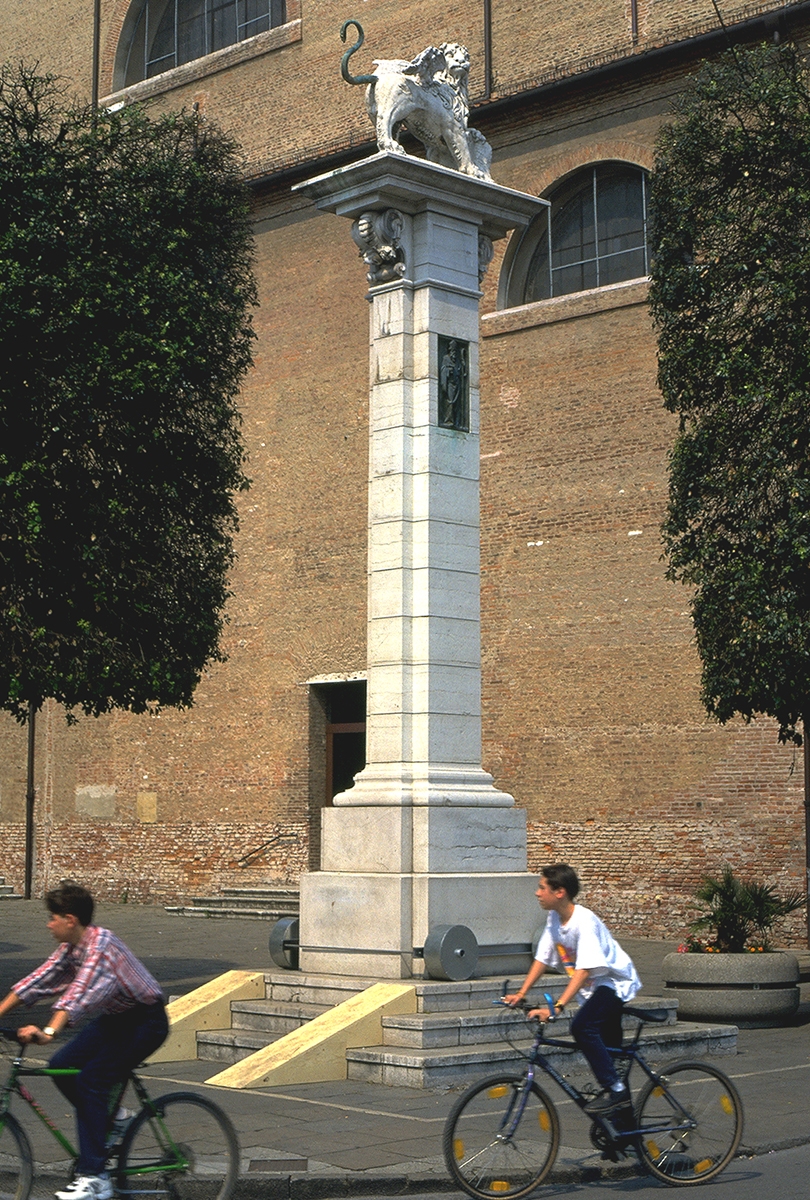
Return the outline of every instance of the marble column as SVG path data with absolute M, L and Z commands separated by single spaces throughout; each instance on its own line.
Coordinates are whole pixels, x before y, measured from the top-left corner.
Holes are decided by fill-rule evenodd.
M 537 919 L 533 877 L 526 872 L 526 815 L 481 767 L 479 459 L 479 286 L 492 255 L 492 241 L 531 220 L 546 202 L 412 157 L 384 153 L 299 185 L 321 210 L 349 218 L 370 285 L 370 445 L 369 449 L 367 766 L 323 814 L 321 870 L 301 878 L 301 966 L 305 970 L 406 977 L 421 971 L 419 952 L 430 929 L 440 925 L 466 924 L 484 946 L 528 941 Z M 489 956 L 493 974 L 510 968 L 504 956 Z

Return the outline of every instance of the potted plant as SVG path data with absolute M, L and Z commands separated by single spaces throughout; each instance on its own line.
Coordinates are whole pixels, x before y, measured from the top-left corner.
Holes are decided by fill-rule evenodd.
M 665 987 L 677 994 L 680 1018 L 730 1021 L 739 1025 L 756 1026 L 777 1025 L 795 1012 L 799 1003 L 799 967 L 795 955 L 772 950 L 771 937 L 775 922 L 805 905 L 805 896 L 797 891 L 781 898 L 771 885 L 739 880 L 728 865 L 719 877 L 706 876 L 693 894 L 703 907 L 690 925 L 686 942 L 663 960 Z

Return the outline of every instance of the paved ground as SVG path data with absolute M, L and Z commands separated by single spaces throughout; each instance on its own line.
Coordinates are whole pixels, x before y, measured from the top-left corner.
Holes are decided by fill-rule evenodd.
M 449 1092 L 425 1092 L 343 1082 L 241 1092 L 209 1087 L 204 1080 L 218 1069 L 215 1063 L 183 1063 L 158 1065 L 145 1071 L 158 1091 L 190 1086 L 216 1099 L 231 1115 L 239 1134 L 243 1154 L 241 1196 L 308 1197 L 437 1190 L 448 1186 L 440 1149 L 443 1122 L 456 1094 Z M 749 1154 L 762 1154 L 774 1149 L 810 1143 L 810 990 L 794 1022 L 777 1030 L 741 1030 L 738 1055 L 717 1061 L 733 1077 L 743 1098 L 746 1122 L 743 1144 Z M 181 994 L 226 969 L 271 967 L 267 947 L 269 922 L 189 919 L 167 914 L 158 907 L 101 905 L 97 920 L 118 932 L 154 973 L 169 994 Z M 50 952 L 53 942 L 45 927 L 45 914 L 40 902 L 0 902 L 0 994 Z M 560 1181 L 597 1177 L 603 1166 L 590 1146 L 583 1116 L 560 1094 L 555 1096 L 562 1122 L 562 1147 L 555 1176 Z M 648 995 L 660 994 L 662 956 L 674 948 L 672 943 L 622 939 L 639 968 Z M 43 1128 L 23 1112 L 43 1177 L 63 1154 Z M 58 1122 L 69 1128 L 69 1114 L 48 1081 L 41 1081 L 35 1091 Z

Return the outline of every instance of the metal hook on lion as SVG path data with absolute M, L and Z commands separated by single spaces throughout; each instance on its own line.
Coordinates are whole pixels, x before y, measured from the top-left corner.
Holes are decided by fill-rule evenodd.
M 366 74 L 354 76 L 349 71 L 349 60 L 352 55 L 361 48 L 364 42 L 364 31 L 358 20 L 348 19 L 343 24 L 340 31 L 341 42 L 346 43 L 347 31 L 350 26 L 354 26 L 358 34 L 358 39 L 343 55 L 341 61 L 341 76 L 347 83 L 355 85 L 374 84 L 378 77 L 372 74 Z

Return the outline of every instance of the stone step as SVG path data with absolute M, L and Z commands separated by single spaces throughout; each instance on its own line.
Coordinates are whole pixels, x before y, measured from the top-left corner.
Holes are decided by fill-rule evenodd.
M 0 900 L 18 900 L 23 899 L 22 895 L 16 893 L 12 885 L 6 884 L 4 876 L 0 876 Z
M 409 1048 L 428 1048 L 478 1044 L 526 1035 L 524 1018 L 521 1013 L 493 1007 L 445 1013 L 425 1012 L 384 1017 L 382 1021 L 384 1045 Z M 231 1004 L 231 1025 L 233 1030 L 247 1030 L 267 1035 L 272 1039 L 300 1026 L 334 1006 L 325 1002 L 322 993 L 319 1003 L 305 1000 L 275 999 L 236 1001 Z M 648 1007 L 665 1008 L 669 1011 L 668 1024 L 675 1024 L 677 1001 L 671 998 L 661 999 L 650 997 L 644 1002 Z M 563 1017 L 557 1028 L 563 1036 L 568 1030 L 568 1021 Z M 635 1029 L 635 1022 L 627 1017 L 624 1025 L 629 1030 Z
M 241 1060 L 321 1013 L 327 1011 L 376 983 L 378 979 L 352 976 L 305 975 L 298 972 L 265 971 L 266 1000 L 262 1001 L 235 1001 L 231 1003 L 232 1024 L 230 1029 L 197 1031 L 197 1053 L 200 1060 L 233 1063 Z M 460 1028 L 466 1027 L 465 1039 L 472 1040 L 492 1035 L 475 1033 L 506 1013 L 503 1008 L 496 1010 L 493 1003 L 503 994 L 503 981 L 488 979 L 459 982 L 417 981 L 415 985 L 418 1012 L 410 1019 L 411 1025 L 407 1032 L 397 1031 L 393 1025 L 390 1036 L 412 1038 L 421 1025 L 438 1022 L 445 1032 L 451 1027 L 455 1030 L 455 1046 L 461 1041 Z M 557 994 L 565 987 L 565 979 L 547 980 L 550 993 Z
M 279 1036 L 301 1026 L 315 1017 L 330 1010 L 330 1006 L 306 1003 L 266 1001 L 235 1001 L 231 1003 L 231 1021 L 233 1030 L 246 1030 Z
M 166 911 L 178 915 L 192 917 L 259 919 L 275 922 L 283 917 L 299 915 L 299 890 L 294 888 L 265 886 L 253 888 L 225 887 L 218 897 L 195 897 L 187 904 L 166 907 Z
M 502 993 L 503 984 L 496 986 L 491 979 L 457 984 L 426 980 L 415 985 L 420 1012 L 382 1018 L 384 1050 L 424 1056 L 438 1051 L 457 1050 L 462 1058 L 462 1072 L 467 1062 L 465 1055 L 482 1047 L 490 1056 L 496 1046 L 496 1059 L 502 1059 L 511 1044 L 530 1045 L 532 1035 L 521 1014 L 493 1004 Z M 236 1001 L 231 1004 L 231 1029 L 198 1031 L 197 1049 L 200 1060 L 233 1063 L 241 1060 L 376 982 L 355 977 L 307 976 L 284 972 L 265 972 L 266 1000 Z M 646 1007 L 667 1009 L 669 1025 L 675 1025 L 677 1002 L 671 998 L 644 997 Z M 565 979 L 546 980 L 551 995 L 559 994 L 565 985 Z M 566 1036 L 569 1022 L 563 1018 L 557 1027 L 557 1035 Z M 469 1072 L 474 1075 L 476 1064 L 492 1060 L 473 1057 Z M 455 1060 L 443 1062 L 442 1070 L 455 1069 Z M 635 1020 L 627 1017 L 626 1028 L 635 1029 Z M 413 1063 L 406 1067 L 413 1077 Z M 452 1012 L 446 1006 L 452 1001 Z
M 380 981 L 377 977 L 342 976 L 279 970 L 265 971 L 265 994 L 267 999 L 317 1004 L 330 1008 Z M 424 980 L 414 980 L 417 1013 L 428 1012 L 460 1013 L 489 1007 L 503 996 L 504 980 L 499 977 L 455 982 Z M 544 981 L 544 989 L 556 997 L 563 989 L 567 980 L 561 976 L 552 976 Z M 512 980 L 516 988 L 520 981 Z
M 266 900 L 270 902 L 281 900 L 294 902 L 297 906 L 300 898 L 300 890 L 296 888 L 272 887 L 268 886 L 255 888 L 239 887 L 223 887 L 222 896 L 233 896 L 253 898 L 257 900 Z
M 295 915 L 265 908 L 215 907 L 166 906 L 166 911 L 175 915 L 194 918 L 221 919 L 262 920 L 269 922 L 275 922 L 283 916 Z
M 196 1036 L 198 1060 L 232 1064 L 248 1057 L 284 1035 L 280 1033 L 271 1035 L 245 1030 L 224 1029 L 199 1031 Z
M 298 913 L 298 898 L 291 898 L 248 895 L 226 895 L 208 898 L 192 898 L 190 908 L 207 908 L 216 909 L 223 908 L 266 909 L 274 911 L 282 911 L 286 914 L 294 915 Z
M 522 1042 L 515 1040 L 514 1046 L 504 1041 L 474 1046 L 440 1047 L 429 1049 L 411 1049 L 383 1046 L 349 1049 L 346 1053 L 349 1079 L 370 1083 L 418 1088 L 445 1088 L 465 1084 L 503 1067 L 522 1062 L 531 1044 L 530 1038 Z M 684 1058 L 736 1054 L 737 1026 L 705 1025 L 694 1022 L 646 1028 L 640 1043 L 651 1060 L 657 1062 Z M 551 1061 L 565 1073 L 586 1069 L 581 1054 L 549 1051 Z
M 383 1044 L 388 1047 L 420 1048 L 425 1050 L 442 1047 L 475 1045 L 497 1042 L 532 1039 L 524 1017 L 520 1012 L 494 1006 L 490 1009 L 472 1010 L 466 1013 L 442 1014 L 421 1013 L 382 1017 Z M 677 1020 L 677 1001 L 671 998 L 646 997 L 638 1006 L 668 1010 L 667 1026 L 675 1025 Z M 569 1031 L 569 1018 L 562 1017 L 555 1024 L 555 1036 L 566 1036 Z M 624 1019 L 624 1028 L 632 1033 L 638 1024 L 631 1016 Z
M 504 1042 L 518 1038 L 522 1041 L 531 1040 L 524 1016 L 501 1007 L 500 1010 L 471 1010 L 462 1014 L 440 1014 L 428 1013 L 400 1015 L 382 1018 L 383 1044 L 387 1047 L 429 1050 L 448 1047 L 468 1046 Z M 556 1030 L 563 1036 L 568 1033 L 569 1021 L 561 1018 Z
M 311 1004 L 327 1009 L 341 1003 L 376 983 L 379 979 L 368 977 L 307 974 L 298 971 L 272 970 L 264 972 L 265 986 L 265 999 L 269 1001 L 299 1004 Z
M 223 897 L 210 901 L 196 900 L 189 906 L 185 906 L 186 910 L 199 911 L 207 914 L 216 915 L 221 912 L 236 913 L 252 913 L 259 912 L 266 915 L 268 919 L 277 919 L 290 916 L 294 917 L 298 915 L 297 909 L 291 904 L 278 903 L 274 904 L 263 904 L 259 902 L 252 902 L 245 899 L 234 900 L 229 897 Z

